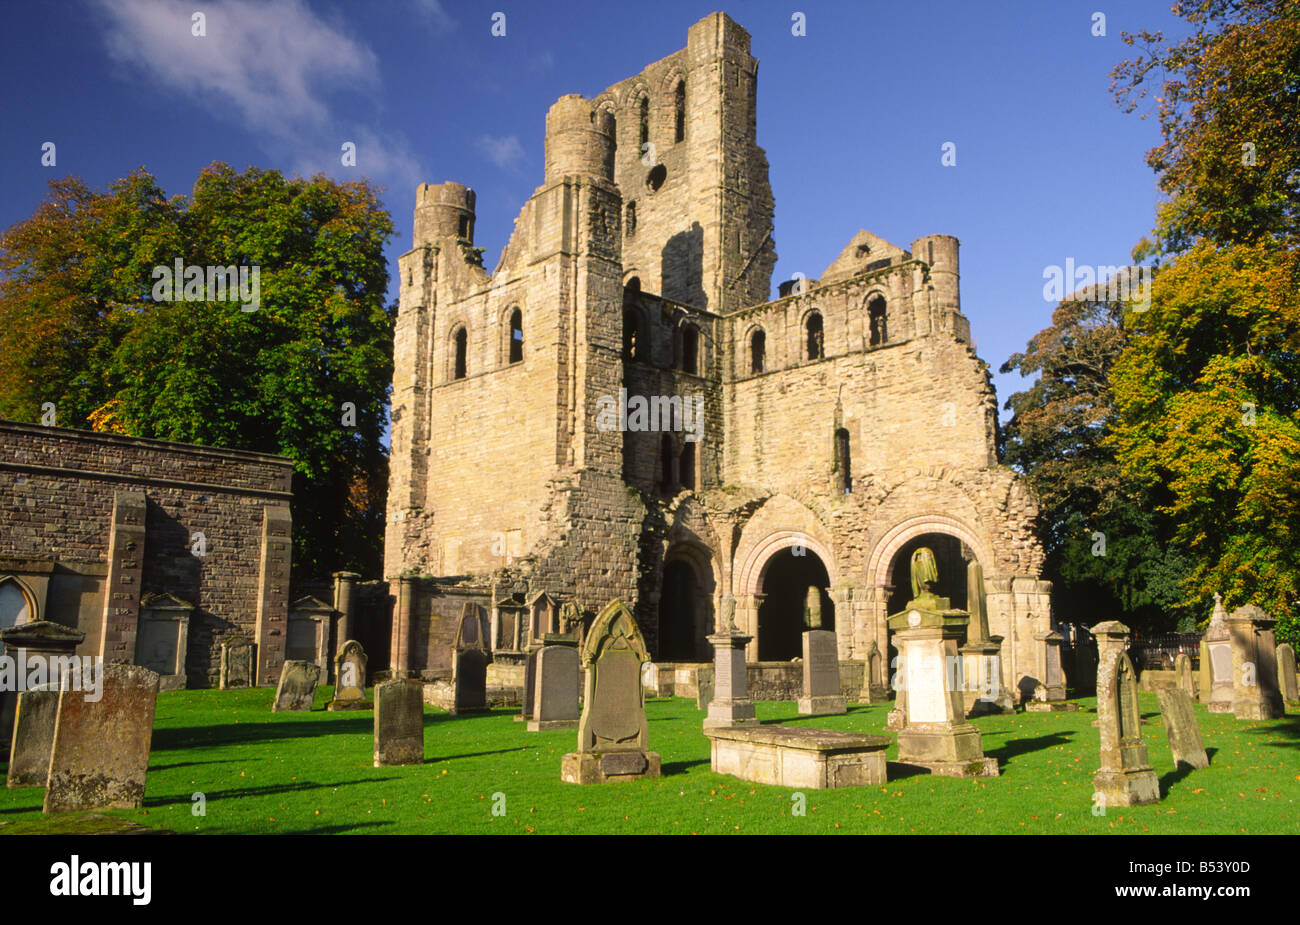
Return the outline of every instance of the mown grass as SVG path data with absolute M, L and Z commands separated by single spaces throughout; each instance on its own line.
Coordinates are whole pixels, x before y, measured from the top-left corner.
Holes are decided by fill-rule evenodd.
M 1000 778 L 961 781 L 918 773 L 893 779 L 883 786 L 806 792 L 806 815 L 796 815 L 792 791 L 714 774 L 695 701 L 675 698 L 648 701 L 650 747 L 663 756 L 661 779 L 588 786 L 565 785 L 559 778 L 561 756 L 575 747 L 574 731 L 527 732 L 508 710 L 458 718 L 426 706 L 426 762 L 420 766 L 373 768 L 371 713 L 325 712 L 331 690 L 320 688 L 313 713 L 271 714 L 272 690 L 167 692 L 159 696 L 144 808 L 44 819 L 41 788 L 10 789 L 0 796 L 0 833 L 98 832 L 138 824 L 185 833 L 535 833 L 921 833 L 1070 833 L 1254 834 L 1300 832 L 1300 715 L 1267 722 L 1244 722 L 1196 708 L 1212 767 L 1192 772 L 1175 770 L 1154 695 L 1141 694 L 1146 742 L 1165 797 L 1158 805 L 1093 814 L 1091 779 L 1099 758 L 1092 700 L 1079 713 L 1030 713 L 977 719 L 987 754 L 999 759 Z M 883 732 L 888 705 L 852 706 L 846 715 L 801 719 L 792 703 L 758 703 L 760 719 L 871 733 Z M 193 815 L 195 793 L 204 794 L 205 815 Z

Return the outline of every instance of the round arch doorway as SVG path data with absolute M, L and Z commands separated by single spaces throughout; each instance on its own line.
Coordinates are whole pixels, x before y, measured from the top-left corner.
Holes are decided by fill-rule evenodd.
M 679 662 L 708 661 L 705 639 L 713 624 L 712 601 L 715 581 L 708 559 L 697 550 L 689 547 L 677 547 L 670 551 L 664 568 L 658 608 L 658 624 L 654 661 Z
M 826 566 L 818 555 L 808 548 L 791 546 L 776 551 L 764 565 L 761 578 L 762 598 L 758 611 L 758 658 L 762 661 L 785 661 L 802 656 L 802 638 L 807 591 L 811 587 L 818 588 L 821 600 L 822 629 L 835 630 L 835 610 L 828 593 L 830 581 Z

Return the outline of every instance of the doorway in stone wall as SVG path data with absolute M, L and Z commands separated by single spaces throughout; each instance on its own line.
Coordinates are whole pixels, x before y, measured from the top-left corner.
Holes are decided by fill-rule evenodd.
M 708 660 L 704 638 L 712 629 L 712 601 L 714 582 L 707 555 L 693 546 L 678 546 L 669 552 L 664 568 L 658 611 L 658 635 L 655 648 L 655 661 L 695 662 Z
M 828 593 L 830 581 L 826 566 L 818 555 L 806 547 L 792 546 L 774 552 L 764 565 L 761 579 L 762 595 L 758 610 L 758 658 L 762 661 L 783 661 L 802 656 L 802 637 L 806 596 L 810 587 L 818 587 L 821 599 L 822 629 L 835 630 L 835 610 Z
M 916 549 L 927 547 L 934 553 L 939 579 L 935 591 L 939 596 L 949 598 L 951 607 L 965 609 L 967 605 L 967 565 L 974 557 L 972 550 L 956 536 L 938 532 L 931 532 L 914 537 L 897 550 L 890 563 L 889 583 L 893 588 L 888 600 L 887 615 L 899 613 L 913 597 L 911 582 L 911 558 Z M 888 666 L 896 668 L 897 651 L 893 644 L 891 632 L 887 652 Z

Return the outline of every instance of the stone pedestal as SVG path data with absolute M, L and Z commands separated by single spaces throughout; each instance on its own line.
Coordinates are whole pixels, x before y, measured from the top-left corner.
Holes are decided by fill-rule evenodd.
M 963 712 L 967 717 L 984 715 L 1001 712 L 998 703 L 1001 692 L 1000 645 L 991 641 L 968 643 L 960 647 L 959 652 L 963 671 L 961 688 Z
M 1232 713 L 1233 687 L 1233 661 L 1231 640 L 1227 625 L 1227 616 L 1220 597 L 1216 592 L 1214 609 L 1211 620 L 1202 639 L 1204 666 L 1208 673 L 1209 684 L 1202 689 L 1201 696 L 1209 711 L 1215 713 Z
M 841 692 L 838 653 L 838 638 L 832 630 L 810 630 L 803 633 L 803 682 L 802 695 L 797 701 L 797 711 L 803 715 L 840 714 L 847 712 L 845 700 Z
M 1097 638 L 1099 650 L 1097 688 L 1097 704 L 1100 745 L 1100 766 L 1093 779 L 1095 793 L 1099 795 L 1104 807 L 1125 807 L 1158 802 L 1160 798 L 1158 779 L 1149 762 L 1147 750 L 1142 738 L 1137 696 L 1136 675 L 1125 651 L 1129 631 L 1125 625 L 1116 621 L 1107 621 L 1092 628 L 1093 635 Z
M 1238 720 L 1265 720 L 1282 716 L 1285 712 L 1278 686 L 1276 647 L 1273 628 L 1276 621 L 1255 605 L 1245 605 L 1229 615 L 1226 622 L 1230 636 L 1233 674 L 1232 711 Z
M 1036 634 L 1034 638 L 1040 644 L 1037 648 L 1040 662 L 1037 668 L 1040 680 L 1046 689 L 1046 703 L 1066 700 L 1066 691 L 1061 661 L 1061 649 L 1064 639 L 1060 634 L 1052 631 Z
M 708 729 L 740 725 L 753 725 L 758 723 L 754 702 L 748 697 L 745 647 L 754 637 L 735 633 L 726 632 L 706 637 L 714 648 L 715 658 L 713 688 L 713 697 L 708 706 L 708 713 L 703 722 L 703 728 Z
M 706 732 L 711 742 L 711 769 L 716 773 L 727 774 L 749 781 L 798 789 L 826 789 L 851 786 L 881 785 L 886 782 L 885 750 L 892 741 L 886 736 L 853 734 L 841 731 L 789 726 L 762 725 L 758 726 L 714 728 Z

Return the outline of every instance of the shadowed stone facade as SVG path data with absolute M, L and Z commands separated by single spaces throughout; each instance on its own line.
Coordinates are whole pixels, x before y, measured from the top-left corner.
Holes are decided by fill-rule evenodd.
M 1040 579 L 1043 555 L 1033 531 L 1037 502 L 1014 473 L 996 463 L 996 401 L 987 365 L 977 357 L 960 303 L 958 241 L 947 235 L 922 236 L 905 249 L 860 230 L 818 278 L 787 284 L 769 301 L 776 254 L 767 159 L 757 143 L 755 60 L 746 31 L 720 12 L 691 25 L 685 47 L 590 99 L 565 95 L 547 113 L 545 177 L 522 209 L 496 268 L 489 274 L 474 243 L 475 193 L 453 182 L 418 187 L 412 249 L 400 258 L 385 578 L 405 577 L 394 628 L 395 671 L 434 673 L 464 599 L 489 609 L 494 652 L 518 648 L 517 618 L 498 619 L 501 601 L 522 605 L 542 592 L 580 605 L 587 621 L 609 599 L 628 600 L 656 661 L 706 662 L 723 597 L 732 594 L 749 661 L 785 662 L 799 655 L 805 591 L 820 588 L 824 628 L 834 632 L 841 660 L 864 661 L 873 647 L 892 658 L 885 618 L 908 600 L 908 558 L 922 544 L 939 557 L 943 596 L 965 601 L 969 560 L 981 565 L 989 634 L 1002 637 L 1002 677 L 1025 698 L 1040 681 L 1043 639 L 1051 630 L 1050 585 Z M 668 428 L 634 430 L 636 395 L 684 409 Z

